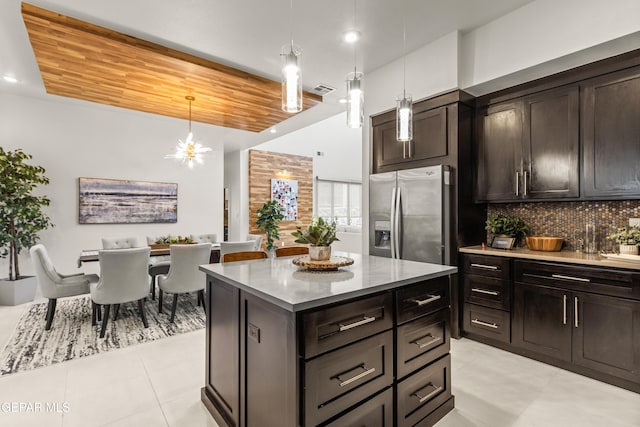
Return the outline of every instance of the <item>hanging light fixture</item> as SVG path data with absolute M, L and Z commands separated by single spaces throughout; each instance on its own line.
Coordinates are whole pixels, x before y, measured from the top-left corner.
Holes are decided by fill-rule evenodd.
M 185 141 L 179 140 L 174 153 L 169 154 L 164 157 L 167 159 L 175 159 L 180 160 L 182 164 L 187 164 L 189 168 L 193 168 L 195 162 L 200 164 L 203 162 L 202 157 L 205 153 L 211 151 L 211 148 L 202 146 L 201 144 L 193 141 L 193 134 L 191 128 L 191 104 L 196 98 L 192 96 L 186 96 L 185 99 L 189 101 L 189 132 Z
M 356 63 L 356 48 L 354 43 L 354 71 L 348 74 L 346 82 L 347 86 L 347 126 L 351 128 L 358 128 L 362 127 L 363 121 L 363 105 L 364 99 L 362 87 L 363 72 L 357 72 Z M 356 0 L 354 0 L 354 28 L 356 28 Z
M 290 43 L 285 44 L 282 48 L 281 52 L 282 70 L 282 110 L 289 113 L 296 113 L 302 111 L 302 89 L 301 66 L 301 50 L 299 46 L 294 45 L 293 40 L 293 0 L 291 0 L 290 13 Z
M 403 143 L 412 141 L 413 135 L 413 121 L 412 100 L 411 95 L 406 93 L 406 16 L 406 11 L 403 10 L 403 93 L 397 97 L 396 122 L 396 140 Z

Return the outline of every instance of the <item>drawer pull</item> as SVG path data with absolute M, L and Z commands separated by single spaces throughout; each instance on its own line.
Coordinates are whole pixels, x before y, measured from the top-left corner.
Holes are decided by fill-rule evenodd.
M 441 337 L 435 337 L 431 334 L 429 334 L 412 342 L 413 344 L 417 345 L 421 349 L 426 347 L 441 340 Z M 423 339 L 429 337 L 433 338 L 432 339 L 426 342 L 421 342 L 422 338 Z
M 470 265 L 471 267 L 483 269 L 488 270 L 499 270 L 499 268 L 498 266 L 488 265 L 483 264 L 471 263 Z
M 494 291 L 477 288 L 472 288 L 471 291 L 473 292 L 485 294 L 494 296 L 498 296 L 499 294 L 499 292 L 498 291 Z
M 443 390 L 443 386 L 436 386 L 432 383 L 429 383 L 426 387 L 412 394 L 412 396 L 414 396 L 418 398 L 420 403 L 422 403 L 430 399 L 435 395 L 439 393 Z M 424 390 L 429 388 L 433 388 L 434 390 L 429 393 L 425 395 L 421 395 Z
M 442 296 L 440 295 L 428 295 L 429 298 L 422 300 L 416 300 L 418 299 L 411 300 L 419 306 L 423 306 L 424 305 L 438 300 L 442 298 Z
M 499 326 L 495 323 L 491 323 L 482 321 L 477 319 L 473 319 L 472 318 L 471 323 L 483 326 L 489 327 L 494 329 L 498 329 Z
M 375 321 L 377 317 L 370 317 L 364 316 L 364 318 L 363 319 L 349 324 L 343 325 L 344 324 L 339 324 L 339 331 L 341 332 L 349 330 Z
M 336 376 L 332 378 L 340 381 L 339 386 L 342 387 L 346 386 L 373 373 L 377 370 L 374 368 L 366 369 L 365 365 L 363 364 L 347 372 L 350 372 L 356 369 L 364 369 L 364 371 L 350 378 L 343 381 L 341 377 L 342 374 Z
M 569 280 L 583 282 L 589 283 L 591 279 L 577 277 L 571 276 L 562 275 L 558 274 L 552 274 L 552 276 L 553 278 Z

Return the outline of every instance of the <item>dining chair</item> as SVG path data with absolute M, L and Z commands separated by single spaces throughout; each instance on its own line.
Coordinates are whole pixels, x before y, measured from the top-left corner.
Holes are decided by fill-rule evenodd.
M 199 271 L 198 266 L 204 264 L 208 264 L 211 251 L 211 243 L 197 243 L 199 244 L 177 245 L 170 245 L 170 267 L 167 275 L 158 275 L 159 298 L 158 296 L 159 304 L 158 312 L 162 314 L 163 296 L 164 292 L 173 294 L 170 322 L 174 322 L 178 298 L 179 294 L 194 292 L 198 292 L 198 302 L 202 301 L 204 306 L 204 290 L 206 282 L 204 273 Z
M 99 281 L 98 275 L 80 273 L 67 275 L 58 273 L 53 265 L 43 244 L 37 244 L 30 248 L 30 256 L 34 267 L 37 280 L 39 286 L 43 297 L 48 298 L 48 306 L 46 316 L 46 323 L 45 330 L 50 330 L 52 325 L 58 298 L 80 295 L 89 293 L 89 287 L 90 283 Z
M 243 251 L 241 252 L 235 252 L 227 253 L 222 256 L 221 262 L 225 263 L 228 262 L 241 261 L 245 260 L 264 259 L 268 257 L 266 252 L 262 251 Z
M 263 236 L 259 234 L 247 234 L 247 241 L 252 240 L 255 242 L 254 251 L 260 251 L 263 239 Z
M 96 325 L 96 315 L 104 305 L 104 311 L 100 333 L 100 338 L 105 337 L 111 306 L 115 305 L 117 310 L 120 304 L 137 301 L 139 313 L 145 328 L 149 328 L 145 314 L 143 301 L 148 296 L 149 287 L 149 278 L 148 271 L 150 251 L 150 247 L 137 248 L 102 250 L 98 252 L 100 267 L 100 281 L 90 284 L 90 289 L 92 301 L 92 325 Z
M 246 241 L 230 242 L 220 242 L 220 255 L 221 259 L 225 254 L 233 252 L 239 252 L 254 251 L 255 245 L 255 241 L 251 240 Z
M 126 237 L 122 238 L 102 238 L 102 243 L 103 249 L 108 250 L 115 249 L 119 249 L 138 248 L 142 246 L 136 237 Z
M 306 246 L 291 246 L 289 247 L 285 247 L 277 248 L 275 252 L 276 257 L 280 257 L 298 255 L 303 255 L 309 253 L 309 248 Z
M 191 238 L 197 243 L 217 243 L 217 234 L 201 234 L 199 235 L 195 235 Z

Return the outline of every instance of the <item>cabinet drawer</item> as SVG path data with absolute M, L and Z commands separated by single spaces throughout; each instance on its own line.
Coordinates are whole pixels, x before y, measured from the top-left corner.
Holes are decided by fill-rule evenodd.
M 392 308 L 392 292 L 387 292 L 383 294 L 335 306 L 303 315 L 304 345 L 301 354 L 307 359 L 385 330 L 393 327 Z
M 449 306 L 450 302 L 449 291 L 449 278 L 445 276 L 417 284 L 397 291 L 397 324 L 402 323 Z
M 401 325 L 397 329 L 397 377 L 401 378 L 441 357 L 449 352 L 450 348 L 450 328 L 449 324 L 450 314 L 450 309 L 445 309 L 432 314 Z
M 468 254 L 464 254 L 462 268 L 464 272 L 490 277 L 498 278 L 507 280 L 510 279 L 510 259 L 496 256 L 474 255 Z
M 393 423 L 393 388 L 389 387 L 387 390 L 368 400 L 356 408 L 352 410 L 328 424 L 324 427 L 342 427 L 347 426 L 370 427 L 392 427 Z
M 472 304 L 464 304 L 463 327 L 466 332 L 472 333 L 490 338 L 507 343 L 510 343 L 510 313 L 505 311 L 484 307 Z
M 304 393 L 305 425 L 313 426 L 337 414 L 387 386 L 393 384 L 393 331 L 388 331 L 331 352 L 309 361 L 304 364 Z
M 465 274 L 464 279 L 464 300 L 467 302 L 493 308 L 509 311 L 510 309 L 511 295 L 510 282 L 505 280 L 471 274 Z
M 450 354 L 442 358 L 399 383 L 397 387 L 397 427 L 408 427 L 413 426 L 426 417 L 444 403 L 451 397 L 451 365 Z
M 636 298 L 640 296 L 640 275 L 632 272 L 613 269 L 550 263 L 540 262 L 514 261 L 515 280 L 522 283 L 547 286 L 566 289 L 604 294 L 606 295 Z

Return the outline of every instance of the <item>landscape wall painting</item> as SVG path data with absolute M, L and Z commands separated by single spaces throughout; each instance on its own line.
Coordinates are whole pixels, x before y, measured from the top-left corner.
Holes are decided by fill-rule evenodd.
M 279 205 L 281 206 L 284 217 L 284 221 L 294 221 L 298 220 L 298 180 L 275 179 L 275 178 L 271 180 L 271 199 L 278 201 Z
M 79 224 L 154 223 L 177 223 L 177 183 L 166 183 L 90 178 L 79 178 Z

